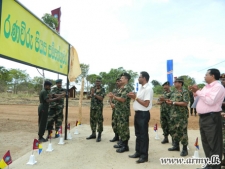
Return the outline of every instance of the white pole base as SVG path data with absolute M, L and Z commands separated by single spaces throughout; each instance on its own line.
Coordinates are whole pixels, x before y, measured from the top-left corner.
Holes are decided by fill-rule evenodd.
M 36 161 L 35 160 L 35 156 L 33 155 L 31 155 L 28 162 L 27 163 L 27 164 L 32 165 L 33 165 L 38 162 Z
M 71 133 L 68 133 L 68 135 L 67 139 L 71 140 L 72 138 Z
M 63 137 L 60 137 L 60 140 L 58 144 L 62 144 L 61 145 L 65 144 L 64 141 Z
M 79 134 L 78 128 L 77 130 L 76 128 L 74 133 L 75 135 Z
M 46 151 L 48 152 L 52 152 L 54 149 L 52 148 L 52 144 L 50 142 Z
M 194 155 L 194 156 L 191 157 L 193 158 L 199 158 L 199 154 L 198 150 L 195 150 Z

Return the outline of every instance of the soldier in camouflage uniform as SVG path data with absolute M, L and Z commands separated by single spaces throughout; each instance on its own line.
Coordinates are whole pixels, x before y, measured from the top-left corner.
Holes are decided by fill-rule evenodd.
M 58 131 L 61 125 L 62 125 L 63 119 L 63 114 L 64 102 L 64 98 L 62 98 L 56 102 L 52 102 L 49 106 L 48 119 L 48 123 L 47 128 L 49 135 L 50 133 L 50 131 L 54 129 L 53 128 L 54 122 L 55 124 L 55 129 L 56 133 L 55 134 L 55 138 L 59 137 Z M 62 88 L 62 79 L 58 79 L 57 81 L 56 79 L 56 87 L 52 88 L 51 93 L 54 98 L 57 94 L 58 95 L 65 93 L 65 89 Z
M 103 100 L 105 96 L 105 90 L 101 85 L 101 80 L 99 79 L 97 79 L 95 85 L 96 86 L 92 88 L 90 94 L 91 99 L 90 116 L 90 122 L 92 133 L 89 137 L 85 138 L 88 140 L 89 139 L 95 139 L 96 137 L 96 127 L 98 124 L 97 132 L 98 130 L 98 136 L 96 140 L 96 142 L 100 142 L 101 140 L 101 134 L 103 130 Z
M 223 116 L 222 120 L 223 124 L 222 122 L 223 126 L 222 130 L 223 134 L 223 152 L 224 158 L 221 162 L 221 165 L 224 166 L 225 166 L 225 116 Z M 225 87 L 225 73 L 222 73 L 220 76 L 220 80 L 222 85 Z M 224 100 L 222 104 L 222 110 L 224 114 L 225 112 L 225 97 Z
M 170 109 L 171 105 L 166 104 L 165 100 L 170 98 L 171 91 L 170 90 L 170 84 L 168 81 L 166 82 L 162 85 L 164 90 L 163 95 L 163 96 L 159 98 L 157 104 L 161 105 L 160 106 L 160 121 L 163 132 L 164 138 L 165 139 L 161 142 L 162 144 L 169 143 L 168 137 L 169 133 L 169 129 L 170 115 Z
M 187 131 L 188 121 L 188 117 L 189 115 L 188 110 L 189 96 L 188 91 L 183 88 L 184 80 L 182 77 L 178 77 L 175 81 L 174 83 L 175 89 L 171 93 L 170 100 L 165 101 L 168 104 L 173 106 L 171 106 L 170 115 L 170 133 L 174 142 L 173 147 L 168 149 L 170 151 L 180 151 L 179 141 L 183 145 L 183 149 L 181 153 L 179 154 L 182 156 L 187 156 L 188 154 L 187 146 L 188 144 L 188 136 Z
M 112 127 L 115 134 L 114 138 L 109 141 L 112 142 L 119 141 L 119 136 L 118 132 L 117 121 L 116 122 L 117 118 L 115 112 L 115 103 L 116 101 L 114 99 L 110 98 L 110 105 L 112 109 Z M 117 93 L 120 87 L 120 78 L 117 78 L 116 81 L 116 87 L 113 91 L 113 94 L 116 95 L 117 95 Z
M 121 144 L 116 145 L 113 147 L 118 148 L 115 152 L 122 153 L 126 151 L 129 151 L 128 142 L 128 141 L 130 137 L 129 125 L 130 107 L 130 100 L 131 100 L 127 95 L 128 93 L 132 91 L 133 90 L 129 87 L 128 83 L 131 77 L 128 73 L 122 73 L 121 76 L 120 81 L 121 79 L 121 87 L 116 95 L 111 92 L 110 91 L 109 96 L 110 98 L 114 98 L 114 100 L 116 100 L 115 108 L 115 112 L 117 119 L 118 132 L 119 136 L 121 139 Z
M 59 100 L 61 96 L 53 99 L 50 96 L 50 91 L 52 83 L 48 81 L 45 81 L 44 84 L 44 89 L 41 91 L 39 96 L 40 104 L 38 108 L 38 121 L 39 129 L 38 133 L 39 137 L 39 142 L 46 142 L 47 140 L 48 139 L 44 139 L 43 136 L 46 128 L 48 116 L 49 102 L 51 102 Z

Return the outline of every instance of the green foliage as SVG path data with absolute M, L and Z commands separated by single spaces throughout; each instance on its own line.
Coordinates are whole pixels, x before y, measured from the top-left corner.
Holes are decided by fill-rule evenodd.
M 91 75 L 87 75 L 86 79 L 90 84 L 94 84 L 97 78 L 99 78 L 99 75 L 93 74 L 89 74 Z
M 163 92 L 163 87 L 161 85 L 157 85 L 153 87 L 153 90 L 155 94 L 162 94 Z
M 18 85 L 25 82 L 28 82 L 30 78 L 28 74 L 27 74 L 25 70 L 15 69 L 10 69 L 8 73 L 9 73 L 9 77 L 12 79 L 11 84 L 13 87 L 14 93 L 17 94 L 18 90 Z
M 183 87 L 187 90 L 188 90 L 188 86 L 195 84 L 195 79 L 190 77 L 191 76 L 185 75 L 179 77 L 183 77 L 184 79 L 184 83 Z
M 7 90 L 7 84 L 13 79 L 9 76 L 9 72 L 5 67 L 1 66 L 0 66 L 0 92 L 3 92 Z
M 87 77 L 89 70 L 89 65 L 81 63 L 80 65 L 81 71 L 81 75 L 80 75 L 77 77 L 75 82 L 78 83 L 80 83 L 82 79 L 83 78 L 87 78 Z
M 152 80 L 151 82 L 154 87 L 160 85 L 161 86 L 160 82 L 156 80 Z
M 137 72 L 133 72 L 132 70 L 126 70 L 122 67 L 117 68 L 119 69 L 111 69 L 108 73 L 104 72 L 100 72 L 99 75 L 102 79 L 102 83 L 105 87 L 107 92 L 113 91 L 113 90 L 115 87 L 115 83 L 117 78 L 120 77 L 121 74 L 125 72 L 129 73 L 131 76 L 131 80 L 130 78 L 129 84 L 132 88 L 133 89 L 134 89 L 133 85 L 134 85 L 135 78 L 139 77 Z
M 198 84 L 197 86 L 202 89 L 205 85 L 204 83 L 200 83 L 202 84 Z
M 55 30 L 56 28 L 57 26 L 58 28 L 58 22 L 57 18 L 56 18 L 50 14 L 47 13 L 45 14 L 44 15 L 42 18 L 43 21 L 50 27 Z

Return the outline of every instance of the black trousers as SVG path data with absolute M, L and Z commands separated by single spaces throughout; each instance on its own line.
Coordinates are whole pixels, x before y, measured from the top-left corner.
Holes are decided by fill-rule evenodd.
M 40 138 L 43 137 L 44 134 L 47 126 L 48 112 L 48 106 L 41 104 L 43 105 L 39 105 L 38 110 L 38 123 L 39 127 L 38 134 Z
M 149 140 L 148 129 L 149 125 L 148 125 L 150 118 L 150 112 L 148 111 L 135 111 L 134 126 L 135 126 L 136 144 L 136 148 L 135 146 L 136 151 L 140 156 L 141 157 L 145 159 L 148 159 Z
M 202 143 L 205 154 L 205 156 L 209 158 L 210 160 L 212 155 L 218 155 L 220 160 L 221 161 L 222 161 L 223 145 L 222 126 L 222 117 L 220 113 L 221 112 L 213 112 L 209 113 L 200 115 L 199 121 L 201 138 Z M 211 168 L 216 169 L 220 169 L 221 167 L 221 165 L 212 165 Z

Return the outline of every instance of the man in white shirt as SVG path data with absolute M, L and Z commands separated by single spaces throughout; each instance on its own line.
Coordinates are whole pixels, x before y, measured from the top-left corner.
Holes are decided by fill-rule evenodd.
M 144 71 L 143 70 L 140 74 L 139 78 L 139 82 L 142 86 L 136 95 L 135 93 L 131 92 L 127 95 L 131 98 L 134 99 L 133 107 L 135 111 L 135 116 L 134 121 L 136 140 L 136 145 L 135 149 L 136 151 L 133 155 L 129 155 L 130 158 L 138 158 L 140 159 L 135 162 L 139 163 L 143 163 L 148 161 L 149 138 L 148 131 L 150 117 L 150 113 L 149 111 L 152 107 L 153 95 L 153 91 L 149 84 L 148 85 L 149 77 L 150 77 L 148 73 Z

